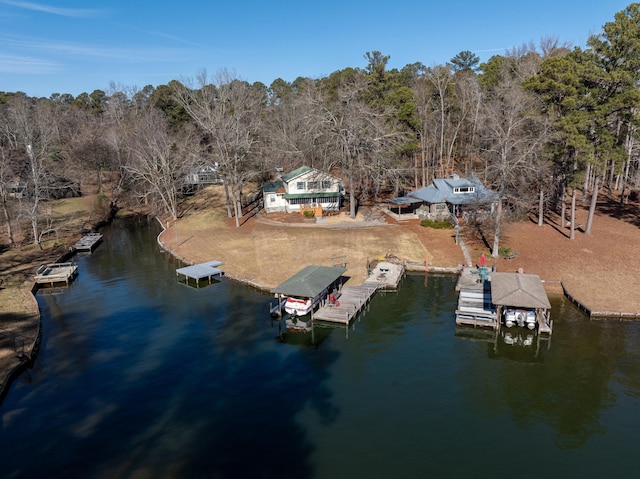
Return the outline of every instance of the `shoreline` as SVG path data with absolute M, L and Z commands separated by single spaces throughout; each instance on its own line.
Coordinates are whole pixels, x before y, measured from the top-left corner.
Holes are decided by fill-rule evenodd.
M 7 304 L 12 307 L 3 311 L 7 319 L 16 318 L 19 325 L 9 326 L 4 342 L 0 347 L 0 374 L 3 378 L 0 388 L 0 406 L 15 378 L 28 368 L 37 357 L 41 340 L 41 321 L 40 312 L 36 297 L 37 285 L 32 280 L 26 279 L 22 284 L 11 284 L 0 291 L 0 299 L 4 293 Z M 544 287 L 548 294 L 561 294 L 585 313 L 590 320 L 602 320 L 629 321 L 640 320 L 640 312 L 626 311 L 600 311 L 590 307 L 568 287 L 563 278 L 550 280 L 543 279 Z M 194 258 L 189 258 L 176 252 L 160 238 L 169 229 L 156 217 L 162 228 L 156 239 L 161 249 L 185 264 L 193 264 L 197 262 Z M 225 275 L 232 281 L 269 293 L 271 288 L 249 277 L 225 271 Z M 427 272 L 450 274 L 459 274 L 461 266 L 446 266 L 429 264 Z M 426 271 L 423 263 L 404 260 L 407 271 L 417 273 Z M 345 228 L 367 228 L 377 225 L 369 223 L 361 226 L 350 222 Z M 335 225 L 305 225 L 305 228 L 319 226 L 323 229 L 341 229 Z M 66 252 L 55 261 L 60 261 L 73 255 L 75 253 Z M 22 340 L 22 351 L 17 349 L 17 337 Z M 273 221 L 271 226 L 277 227 L 282 225 Z M 444 262 L 441 257 L 441 263 L 446 263 L 446 254 Z M 23 309 L 18 308 L 22 305 Z

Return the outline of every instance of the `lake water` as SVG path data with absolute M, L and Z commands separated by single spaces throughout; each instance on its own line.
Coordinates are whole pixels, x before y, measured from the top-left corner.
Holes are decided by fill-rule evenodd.
M 399 293 L 378 294 L 351 330 L 316 328 L 314 346 L 308 335 L 292 334 L 278 341 L 279 326 L 268 315 L 269 296 L 223 278 L 220 283 L 197 289 L 176 282 L 175 268 L 182 266 L 158 248 L 154 223 L 121 221 L 105 229 L 105 241 L 91 255 L 78 256 L 80 276 L 63 294 L 37 294 L 43 317 L 43 343 L 34 366 L 15 381 L 0 408 L 0 478 L 227 478 L 417 478 L 640 477 L 640 323 L 590 321 L 562 297 L 552 297 L 553 339 L 526 346 L 455 328 L 454 314 L 456 299 L 454 276 L 410 275 L 403 280 Z

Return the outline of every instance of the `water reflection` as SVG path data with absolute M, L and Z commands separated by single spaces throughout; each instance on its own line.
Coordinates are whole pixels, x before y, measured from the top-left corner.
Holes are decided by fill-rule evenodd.
M 566 477 L 638 473 L 634 454 L 640 429 L 639 324 L 591 322 L 561 297 L 551 299 L 554 324 L 552 344 L 526 338 L 463 335 L 455 328 L 455 278 L 441 275 L 408 275 L 397 294 L 377 295 L 347 335 L 343 329 L 316 328 L 313 344 L 308 334 L 290 334 L 281 339 L 279 325 L 268 316 L 268 296 L 223 279 L 217 284 L 195 289 L 176 282 L 175 269 L 181 265 L 157 249 L 155 225 L 119 223 L 105 231 L 105 240 L 93 254 L 79 257 L 80 277 L 65 294 L 38 297 L 43 313 L 43 345 L 33 369 L 18 378 L 1 407 L 0 473 L 4 477 L 376 477 L 489 477 L 555 475 Z M 526 467 L 538 459 L 540 468 Z

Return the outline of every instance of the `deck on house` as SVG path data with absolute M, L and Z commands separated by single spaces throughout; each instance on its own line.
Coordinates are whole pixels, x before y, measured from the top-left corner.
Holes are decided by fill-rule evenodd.
M 91 233 L 84 236 L 79 240 L 75 243 L 74 248 L 76 251 L 83 252 L 91 252 L 95 249 L 102 239 L 103 235 L 99 233 Z
M 78 268 L 77 264 L 69 262 L 64 263 L 54 263 L 43 265 L 39 267 L 34 278 L 35 282 L 40 285 L 45 284 L 51 285 L 63 283 L 67 285 L 73 280 L 78 273 Z
M 328 302 L 317 310 L 313 315 L 314 320 L 345 324 L 347 327 L 351 321 L 365 306 L 370 300 L 377 290 L 376 286 L 364 284 L 360 286 L 346 286 L 342 287 L 340 294 L 335 303 Z
M 188 283 L 189 279 L 195 280 L 197 286 L 199 286 L 199 282 L 204 279 L 208 279 L 209 284 L 211 284 L 212 279 L 221 277 L 224 274 L 222 270 L 217 268 L 223 264 L 222 262 L 214 260 L 211 261 L 197 264 L 177 269 L 176 270 L 176 274 L 178 278 L 184 277 L 184 281 Z

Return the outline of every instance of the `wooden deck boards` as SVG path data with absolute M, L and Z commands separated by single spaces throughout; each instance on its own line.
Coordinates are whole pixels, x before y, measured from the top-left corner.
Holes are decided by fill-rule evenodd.
M 360 286 L 344 286 L 341 291 L 337 304 L 328 303 L 317 310 L 314 314 L 314 320 L 326 321 L 348 325 L 353 318 L 361 311 L 375 293 L 377 288 L 369 285 L 362 285 Z
M 76 251 L 83 252 L 92 252 L 97 246 L 101 242 L 103 235 L 99 233 L 91 233 L 84 236 L 79 240 L 75 243 L 74 247 Z
M 68 262 L 66 263 L 52 263 L 39 267 L 34 278 L 35 282 L 38 284 L 48 284 L 50 285 L 62 283 L 68 284 L 77 275 L 78 269 L 77 264 Z
M 365 281 L 364 285 L 377 288 L 377 289 L 396 290 L 405 272 L 405 268 L 403 265 L 389 262 L 379 262 L 371 272 Z

